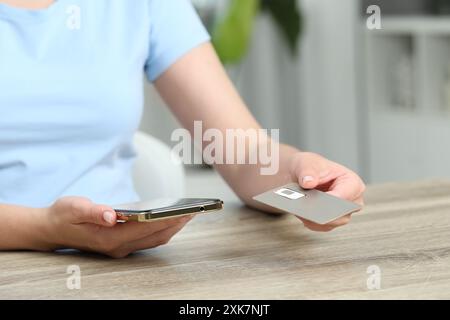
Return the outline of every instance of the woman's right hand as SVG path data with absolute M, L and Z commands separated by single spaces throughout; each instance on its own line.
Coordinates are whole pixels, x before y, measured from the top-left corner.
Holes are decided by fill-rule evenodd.
M 65 197 L 54 203 L 51 207 L 43 209 L 44 234 L 46 246 L 45 250 L 54 250 L 64 248 L 71 248 L 85 251 L 101 253 L 116 258 L 122 258 L 136 251 L 152 248 L 165 244 L 193 218 L 189 216 L 147 223 L 130 222 L 122 223 L 117 223 L 117 215 L 111 207 L 104 205 L 98 205 L 85 198 L 75 197 Z

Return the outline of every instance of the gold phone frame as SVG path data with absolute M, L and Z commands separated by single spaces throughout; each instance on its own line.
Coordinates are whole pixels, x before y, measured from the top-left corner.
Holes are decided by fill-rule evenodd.
M 128 222 L 128 221 L 141 222 L 151 222 L 196 214 L 204 214 L 216 211 L 222 210 L 224 205 L 223 201 L 219 199 L 205 199 L 204 202 L 200 202 L 191 204 L 185 204 L 175 208 L 171 207 L 165 208 L 150 209 L 145 211 L 126 210 L 116 209 L 117 216 L 119 221 Z M 202 199 L 191 199 L 198 201 Z

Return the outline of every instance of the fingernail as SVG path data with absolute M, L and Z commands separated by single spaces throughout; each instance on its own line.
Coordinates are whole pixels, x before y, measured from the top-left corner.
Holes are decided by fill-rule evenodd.
M 113 212 L 107 211 L 103 213 L 103 219 L 110 224 L 113 224 L 115 221 L 115 214 Z
M 306 176 L 302 178 L 302 182 L 305 183 L 311 182 L 314 181 L 314 177 L 310 176 Z

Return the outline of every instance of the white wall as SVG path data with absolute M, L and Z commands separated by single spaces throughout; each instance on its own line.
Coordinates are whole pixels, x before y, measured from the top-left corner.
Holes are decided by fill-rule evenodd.
M 253 113 L 261 123 L 264 128 L 275 128 L 280 129 L 281 141 L 300 147 L 305 143 L 303 128 L 299 123 L 301 115 L 301 106 L 300 102 L 301 94 L 299 82 L 300 78 L 298 71 L 300 61 L 298 56 L 293 56 L 288 49 L 285 42 L 280 36 L 278 31 L 274 25 L 271 17 L 267 15 L 261 15 L 256 22 L 254 36 L 248 55 L 241 66 L 241 74 L 236 83 L 244 99 Z
M 360 107 L 357 98 L 356 45 L 355 28 L 358 13 L 357 0 L 305 0 L 301 1 L 307 17 L 307 30 L 303 43 L 303 48 L 299 72 L 301 77 L 302 99 L 301 108 L 302 112 L 301 123 L 305 126 L 306 138 L 305 148 L 319 152 L 358 171 L 362 171 L 360 148 L 362 143 L 359 129 L 360 121 Z

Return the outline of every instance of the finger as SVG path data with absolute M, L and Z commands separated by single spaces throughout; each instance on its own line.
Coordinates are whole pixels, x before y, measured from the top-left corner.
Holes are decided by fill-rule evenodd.
M 301 187 L 305 189 L 313 189 L 317 187 L 321 183 L 324 178 L 330 175 L 330 168 L 327 168 L 326 160 L 317 155 L 311 154 L 304 154 L 301 161 L 298 164 L 296 171 L 297 178 Z
M 115 211 L 111 207 L 104 205 L 97 205 L 92 203 L 89 199 L 81 198 L 67 198 L 69 208 L 71 222 L 77 224 L 86 223 L 90 223 L 103 226 L 110 227 L 115 226 L 117 218 Z
M 351 219 L 351 215 L 350 214 L 335 220 L 327 224 L 323 225 L 317 224 L 308 220 L 305 220 L 301 219 L 301 220 L 307 228 L 313 231 L 320 232 L 328 232 L 333 230 L 339 227 L 341 227 L 348 224 L 349 223 Z
M 335 220 L 327 224 L 327 226 L 332 227 L 333 229 L 344 226 L 348 224 L 350 224 L 349 223 L 351 219 L 351 214 L 345 216 Z
M 129 251 L 132 252 L 149 249 L 152 248 L 167 244 L 172 238 L 188 224 L 190 220 L 185 220 L 183 222 L 166 229 L 159 231 L 152 235 L 142 239 L 130 243 Z
M 321 173 L 321 170 L 317 169 L 314 167 L 308 167 L 310 168 L 305 168 L 299 169 L 298 176 L 298 180 L 301 187 L 305 189 L 313 189 L 317 187 L 321 182 L 323 174 L 325 173 Z
M 362 196 L 358 198 L 353 201 L 355 203 L 361 206 L 362 208 L 365 204 L 364 199 Z
M 114 229 L 109 230 L 110 236 L 123 243 L 131 242 L 145 238 L 163 230 L 168 229 L 187 222 L 192 219 L 192 216 L 181 217 L 168 219 L 152 222 L 127 222 L 122 224 L 118 224 Z
M 330 188 L 330 189 L 327 193 L 334 196 L 351 201 L 354 201 L 362 197 L 365 190 L 364 184 L 360 178 L 356 175 L 352 174 L 347 174 L 338 177 L 333 183 Z
M 326 225 L 321 225 L 314 223 L 310 221 L 304 220 L 301 219 L 305 227 L 312 231 L 317 232 L 328 232 L 334 229 L 333 227 Z
M 120 248 L 108 254 L 116 258 L 121 258 L 125 257 L 134 252 L 138 251 L 152 248 L 160 246 L 165 244 L 177 233 L 193 218 L 191 217 L 183 219 L 184 221 L 173 226 L 157 232 L 151 235 L 138 240 L 133 241 L 126 243 Z

